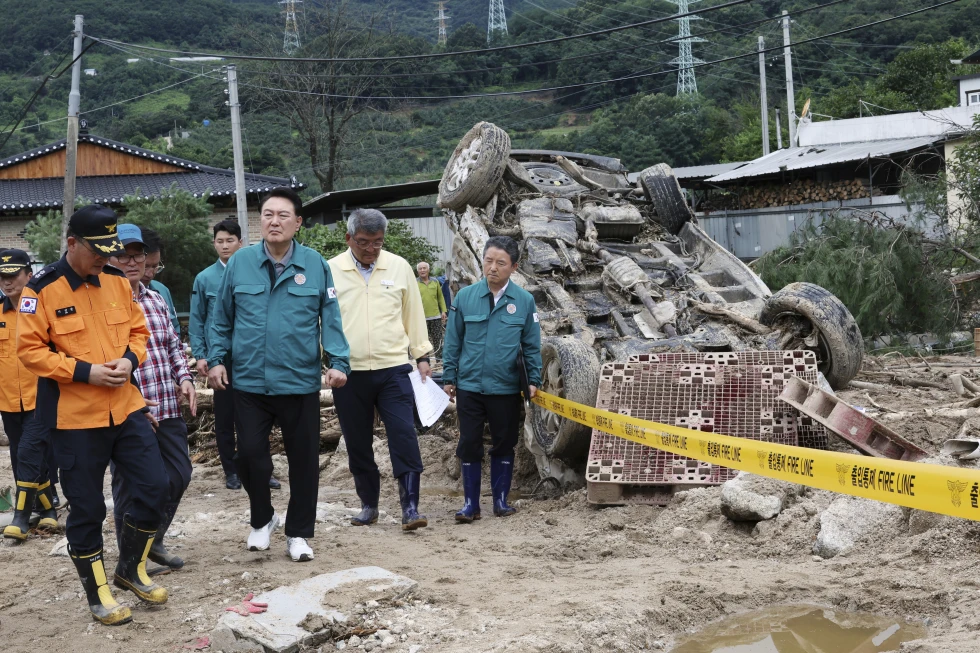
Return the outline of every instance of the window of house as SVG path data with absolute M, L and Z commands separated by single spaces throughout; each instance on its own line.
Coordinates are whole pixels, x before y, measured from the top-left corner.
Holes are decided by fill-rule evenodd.
M 976 105 L 980 105 L 980 91 L 976 92 L 969 92 L 967 96 L 967 105 L 969 106 Z

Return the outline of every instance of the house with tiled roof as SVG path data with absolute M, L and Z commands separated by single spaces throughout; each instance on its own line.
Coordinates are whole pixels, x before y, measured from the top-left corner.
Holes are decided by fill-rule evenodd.
M 214 209 L 209 219 L 209 225 L 236 216 L 235 180 L 233 170 L 216 168 L 89 134 L 80 134 L 76 167 L 76 196 L 118 209 L 127 195 L 153 197 L 169 190 L 173 184 L 197 197 L 207 194 Z M 66 141 L 62 140 L 0 160 L 0 247 L 30 249 L 24 237 L 25 226 L 38 215 L 62 206 L 63 197 Z M 259 239 L 258 201 L 262 195 L 273 187 L 286 186 L 299 190 L 305 186 L 294 178 L 290 179 L 245 173 L 249 218 L 250 239 L 253 243 Z

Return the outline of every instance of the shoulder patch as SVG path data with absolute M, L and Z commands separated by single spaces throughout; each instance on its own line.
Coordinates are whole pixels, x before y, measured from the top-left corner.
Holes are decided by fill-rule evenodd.
M 539 317 L 537 312 L 536 312 L 532 314 L 534 323 L 538 323 L 539 321 Z
M 336 299 L 337 297 L 337 292 L 335 287 L 328 287 L 327 290 L 327 294 L 328 298 Z
M 19 310 L 20 313 L 29 314 L 36 314 L 38 300 L 34 297 L 22 297 Z
M 63 276 L 61 272 L 56 268 L 56 264 L 50 264 L 32 276 L 27 286 L 37 294 L 44 288 Z

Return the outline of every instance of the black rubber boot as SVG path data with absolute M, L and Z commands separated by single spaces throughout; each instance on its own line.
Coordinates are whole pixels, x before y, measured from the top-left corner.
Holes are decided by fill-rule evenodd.
M 181 569 L 184 565 L 184 561 L 178 556 L 169 552 L 164 545 L 164 537 L 169 527 L 173 520 L 178 504 L 173 503 L 166 506 L 164 512 L 164 520 L 157 530 L 151 547 L 148 554 L 149 559 L 158 564 L 168 567 L 173 570 Z
M 354 475 L 354 480 L 356 492 L 361 502 L 362 508 L 360 513 L 350 519 L 350 523 L 355 526 L 365 526 L 376 523 L 379 515 L 378 506 L 380 491 L 380 475 L 376 472 L 372 474 L 362 474 Z
M 514 455 L 503 457 L 491 457 L 491 484 L 494 515 L 502 517 L 509 516 L 516 513 L 517 509 L 507 504 L 507 498 L 512 482 Z
M 402 511 L 402 530 L 410 531 L 427 526 L 427 519 L 424 515 L 420 515 L 417 508 L 420 490 L 420 474 L 416 472 L 407 472 L 398 478 L 400 500 Z
M 58 520 L 58 517 L 54 502 L 54 497 L 52 489 L 52 485 L 50 481 L 46 481 L 38 486 L 37 499 L 39 506 L 40 519 L 37 526 L 38 529 L 50 532 L 57 532 L 61 530 Z
M 147 603 L 158 605 L 167 603 L 168 593 L 166 589 L 154 583 L 146 572 L 146 561 L 157 528 L 138 528 L 126 515 L 123 520 L 122 537 L 119 559 L 114 576 L 114 583 L 118 588 L 130 590 Z
M 16 495 L 14 503 L 15 512 L 11 523 L 4 528 L 3 534 L 4 538 L 22 542 L 27 539 L 30 523 L 31 514 L 34 507 L 38 492 L 38 484 L 21 481 L 16 482 Z
M 480 492 L 482 476 L 482 462 L 471 463 L 462 462 L 461 467 L 461 473 L 464 496 L 464 507 L 454 515 L 458 523 L 468 523 L 481 519 L 480 498 Z
M 74 563 L 88 600 L 89 607 L 94 619 L 105 625 L 119 625 L 127 623 L 132 620 L 130 609 L 117 603 L 107 582 L 102 549 L 86 553 L 73 551 L 69 546 L 69 554 Z

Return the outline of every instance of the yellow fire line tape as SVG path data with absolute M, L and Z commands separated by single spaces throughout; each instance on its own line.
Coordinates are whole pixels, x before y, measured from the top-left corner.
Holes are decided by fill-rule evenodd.
M 967 519 L 980 521 L 980 470 L 976 470 L 826 451 L 764 442 L 705 432 L 633 418 L 573 402 L 538 390 L 532 401 L 537 405 L 571 420 L 628 440 L 690 458 L 777 479 L 830 491 Z

